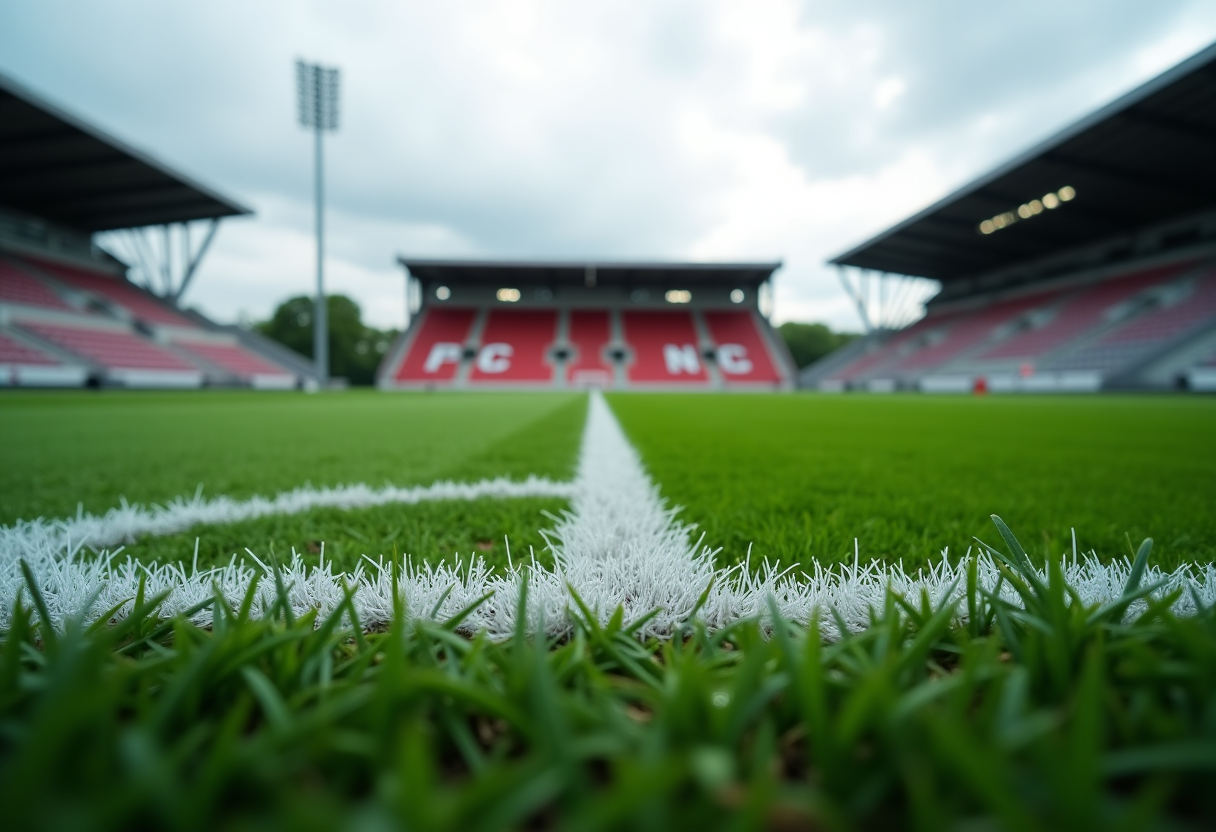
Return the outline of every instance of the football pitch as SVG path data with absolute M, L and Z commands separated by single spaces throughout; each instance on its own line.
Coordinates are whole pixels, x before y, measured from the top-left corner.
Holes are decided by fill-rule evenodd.
M 1216 770 L 1216 520 L 1216 399 L 1192 397 L 985 397 L 613 394 L 381 394 L 357 391 L 334 395 L 61 393 L 0 395 L 0 578 L 9 596 L 0 610 L 0 805 L 18 828 L 565 829 L 1204 829 L 1216 821 L 1209 781 Z
M 1193 397 L 875 397 L 619 394 L 607 399 L 662 495 L 717 550 L 719 565 L 766 558 L 784 565 L 850 561 L 859 556 L 914 567 L 992 539 L 990 514 L 1003 516 L 1039 560 L 1071 551 L 1073 529 L 1080 549 L 1107 559 L 1128 556 L 1128 539 L 1155 538 L 1155 561 L 1164 567 L 1216 560 L 1216 430 L 1216 400 Z M 587 401 L 581 394 L 351 394 L 304 397 L 241 393 L 8 395 L 0 405 L 0 523 L 105 512 L 121 503 L 159 504 L 196 494 L 247 499 L 310 486 L 421 486 L 440 480 L 471 482 L 497 477 L 569 480 L 574 475 Z M 505 536 L 515 552 L 544 554 L 542 531 L 567 500 L 546 496 L 337 508 L 196 527 L 128 542 L 126 551 L 143 560 L 192 560 L 197 539 L 200 564 L 212 565 L 246 553 L 286 557 L 293 549 L 315 564 L 323 541 L 327 559 L 351 569 L 362 556 L 406 554 L 426 563 L 480 557 L 505 566 Z

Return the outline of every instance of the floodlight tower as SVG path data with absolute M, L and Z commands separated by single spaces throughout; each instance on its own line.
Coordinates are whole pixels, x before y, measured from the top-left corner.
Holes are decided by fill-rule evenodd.
M 318 382 L 323 389 L 328 384 L 329 372 L 327 306 L 324 288 L 324 257 L 323 210 L 324 205 L 322 135 L 326 131 L 336 131 L 338 126 L 339 72 L 337 68 L 328 68 L 298 60 L 296 66 L 300 126 L 313 129 L 315 134 L 315 190 L 317 269 L 317 291 L 314 307 L 314 358 Z

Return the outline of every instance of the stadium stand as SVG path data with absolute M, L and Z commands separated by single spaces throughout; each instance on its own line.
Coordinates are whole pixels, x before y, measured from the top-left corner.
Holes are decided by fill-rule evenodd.
M 894 372 L 925 371 L 937 369 L 957 358 L 965 352 L 990 339 L 999 328 L 1009 324 L 1020 316 L 1035 309 L 1047 306 L 1057 300 L 1060 293 L 1056 291 L 1048 291 L 1025 297 L 994 302 L 968 313 L 956 315 L 943 331 L 940 339 L 913 352 L 893 367 Z
M 1190 265 L 1190 261 L 1153 269 L 1137 270 L 1130 274 L 1114 276 L 1092 286 L 1075 292 L 1049 320 L 1039 326 L 1032 326 L 1013 335 L 982 354 L 979 359 L 1014 359 L 1035 360 L 1083 334 L 1091 331 L 1102 324 L 1111 310 L 1135 295 L 1171 278 Z
M 642 311 L 629 310 L 621 313 L 624 339 L 633 352 L 627 369 L 628 379 L 634 383 L 660 383 L 665 385 L 708 384 L 709 377 L 703 362 L 695 325 L 691 314 L 687 311 L 646 310 Z
M 567 338 L 571 351 L 566 367 L 568 381 L 572 386 L 606 388 L 611 386 L 615 376 L 613 367 L 606 354 L 612 339 L 610 313 L 604 310 L 576 310 L 569 311 Z
M 555 342 L 557 317 L 556 311 L 545 309 L 520 310 L 516 309 L 490 309 L 482 333 L 482 344 L 471 368 L 468 380 L 472 383 L 552 383 L 554 366 L 547 353 Z
M 0 375 L 7 384 L 81 386 L 196 387 L 204 384 L 280 387 L 301 385 L 311 366 L 304 358 L 284 359 L 282 348 L 264 348 L 263 340 L 233 333 L 198 314 L 177 309 L 176 304 L 193 277 L 221 219 L 250 211 L 54 106 L 9 77 L 0 74 L 0 279 L 0 326 L 5 326 Z M 96 243 L 94 233 L 121 230 L 134 235 L 157 225 L 163 233 L 156 278 L 164 283 L 164 298 L 128 280 L 128 266 Z M 210 229 L 193 243 L 186 223 L 208 221 Z M 181 244 L 171 250 L 168 241 L 176 227 Z M 150 265 L 142 263 L 147 280 Z
M 85 383 L 88 375 L 88 368 L 65 361 L 30 343 L 11 331 L 0 330 L 0 386 L 79 386 Z
M 847 270 L 936 280 L 941 290 L 927 303 L 924 318 L 900 330 L 874 330 L 840 358 L 828 357 L 800 373 L 799 384 L 824 390 L 1021 391 L 1093 391 L 1105 389 L 1205 388 L 1206 370 L 1194 357 L 1208 338 L 1216 339 L 1216 153 L 1216 47 L 1212 46 L 935 204 L 833 260 L 848 289 Z
M 198 369 L 187 362 L 128 331 L 90 326 L 53 324 L 29 321 L 21 321 L 22 329 L 88 358 L 101 366 L 118 370 L 137 369 L 144 370 L 193 371 Z
M 716 362 L 726 384 L 779 384 L 781 379 L 764 338 L 763 331 L 751 312 L 741 311 L 711 311 L 702 313 L 711 337 L 716 346 L 715 354 Z
M 519 386 L 536 388 L 675 389 L 787 389 L 793 385 L 792 360 L 758 308 L 761 291 L 779 264 L 707 264 L 539 263 L 400 260 L 407 270 L 408 296 L 419 298 L 417 315 L 382 363 L 377 380 L 382 388 Z
M 0 259 L 0 303 L 25 305 L 34 307 L 65 310 L 69 308 L 55 292 L 26 272 L 7 261 Z
M 215 333 L 177 331 L 168 336 L 167 341 L 179 353 L 186 355 L 196 363 L 212 370 L 206 374 L 212 383 L 234 380 L 257 389 L 293 389 L 297 383 L 296 376 L 281 366 L 271 362 L 245 348 L 232 335 Z
M 406 334 L 412 336 L 409 353 L 392 377 L 396 382 L 421 382 L 430 383 L 452 381 L 461 367 L 461 362 L 470 356 L 465 356 L 465 344 L 477 312 L 473 309 L 437 309 L 423 309 L 416 319 L 416 326 Z
M 166 325 L 178 327 L 195 328 L 193 322 L 146 291 L 130 283 L 124 277 L 69 265 L 42 260 L 27 259 L 26 264 L 27 268 L 61 282 L 73 288 L 85 291 L 108 304 L 118 308 L 133 320 L 152 325 Z

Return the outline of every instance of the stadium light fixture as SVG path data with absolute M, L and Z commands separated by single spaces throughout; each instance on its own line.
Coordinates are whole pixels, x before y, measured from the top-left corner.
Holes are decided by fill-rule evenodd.
M 296 69 L 299 121 L 302 126 L 315 132 L 315 193 L 317 264 L 317 291 L 314 306 L 314 359 L 318 383 L 323 387 L 327 386 L 329 377 L 328 326 L 327 306 L 324 288 L 324 202 L 322 136 L 323 132 L 334 132 L 338 129 L 339 70 L 297 60 Z
M 690 303 L 692 295 L 690 290 L 680 290 L 674 289 L 665 292 L 665 299 L 668 303 L 679 304 Z
M 512 303 L 520 301 L 521 293 L 519 289 L 515 288 L 501 288 L 497 291 L 496 296 L 499 301 Z
M 743 302 L 745 298 L 745 292 L 741 289 L 733 289 L 730 294 L 730 298 L 732 302 L 738 304 Z
M 437 299 L 444 301 L 450 298 L 451 292 L 447 286 L 439 286 L 435 292 Z
M 1021 220 L 1026 220 L 1043 213 L 1044 210 L 1051 210 L 1056 208 L 1064 202 L 1070 201 L 1076 197 L 1076 189 L 1070 186 L 1063 186 L 1058 191 L 1046 194 L 1040 199 L 1033 199 L 1019 206 L 1015 210 L 1002 213 L 980 222 L 977 229 L 982 235 L 988 235 L 1014 224 Z

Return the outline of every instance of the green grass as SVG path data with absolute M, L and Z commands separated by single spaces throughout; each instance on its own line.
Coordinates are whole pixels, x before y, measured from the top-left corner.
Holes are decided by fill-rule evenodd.
M 118 624 L 43 630 L 35 591 L 0 638 L 0 798 L 7 829 L 134 829 L 631 829 L 1211 829 L 1216 816 L 1216 609 L 1180 621 L 1163 601 L 1127 623 L 1122 608 L 1085 608 L 1055 574 L 1043 585 L 1008 539 L 1007 579 L 1023 596 L 1020 608 L 978 591 L 970 575 L 966 621 L 933 612 L 922 599 L 890 597 L 867 631 L 824 645 L 818 631 L 766 618 L 710 634 L 694 624 L 673 640 L 641 642 L 615 619 L 605 627 L 583 623 L 561 642 L 516 637 L 500 644 L 397 616 L 384 632 L 364 632 L 358 622 L 293 615 L 283 601 L 260 621 L 214 600 L 211 626 L 159 619 L 149 598 Z M 1036 556 L 1063 551 L 1073 525 L 1083 546 L 1107 555 L 1125 552 L 1124 534 L 1156 537 L 1155 563 L 1216 559 L 1216 520 L 1209 509 L 1216 476 L 1216 401 L 1197 398 L 995 398 L 616 395 L 610 402 L 661 488 L 731 561 L 754 540 L 758 556 L 831 562 L 850 556 L 857 535 L 864 555 L 918 562 L 948 544 L 957 552 L 976 534 L 995 542 L 987 514 L 1003 513 Z M 269 494 L 305 483 L 427 483 L 440 478 L 571 476 L 586 405 L 579 395 L 428 395 L 80 394 L 0 394 L 0 521 L 106 510 L 119 500 L 160 501 L 204 486 L 210 494 Z M 197 533 L 204 564 L 244 548 L 284 555 L 293 544 L 313 560 L 317 541 L 344 567 L 362 553 L 413 552 L 433 560 L 485 546 L 500 561 L 503 532 L 521 549 L 561 501 L 513 500 L 317 512 L 198 530 L 133 545 L 138 557 L 188 559 Z
M 1070 548 L 1070 528 L 1076 528 L 1079 546 L 1105 557 L 1127 555 L 1127 539 L 1156 538 L 1158 564 L 1216 561 L 1216 401 L 1210 397 L 1017 397 L 665 395 L 610 395 L 612 408 L 668 500 L 685 507 L 683 518 L 700 526 L 709 544 L 724 546 L 723 562 L 736 562 L 752 543 L 754 556 L 774 558 L 784 563 L 852 560 L 855 536 L 863 558 L 902 559 L 907 566 L 922 563 L 948 545 L 955 555 L 966 550 L 975 535 L 990 537 L 989 514 L 1007 517 L 1036 556 L 1058 555 Z
M 0 522 L 75 514 L 78 501 L 87 511 L 101 513 L 125 499 L 148 504 L 193 493 L 201 483 L 205 494 L 238 497 L 272 494 L 306 484 L 424 485 L 439 479 L 470 481 L 493 476 L 525 477 L 530 473 L 562 480 L 572 477 L 585 413 L 585 397 L 577 394 L 394 394 L 354 391 L 338 395 L 231 393 L 116 393 L 6 394 L 0 397 Z M 385 507 L 345 513 L 330 510 L 196 530 L 127 547 L 136 557 L 191 559 L 195 537 L 200 537 L 200 564 L 224 561 L 247 545 L 262 556 L 272 548 L 282 557 L 292 546 L 315 561 L 315 543 L 321 539 L 339 567 L 350 567 L 360 554 L 407 552 L 430 561 L 475 551 L 505 562 L 502 536 L 508 533 L 518 549 L 542 545 L 537 531 L 548 523 L 539 512 L 561 510 L 564 501 L 536 499 Z
M 1023 596 L 1024 610 L 967 586 L 971 616 L 961 625 L 915 600 L 891 597 L 868 631 L 824 646 L 816 626 L 747 622 L 711 635 L 695 625 L 672 641 L 640 643 L 618 623 L 580 626 L 562 643 L 516 637 L 501 644 L 397 617 L 385 633 L 343 628 L 340 609 L 330 619 L 293 618 L 284 599 L 261 621 L 215 601 L 215 624 L 204 629 L 178 619 L 163 625 L 143 599 L 124 622 L 56 633 L 39 628 L 21 607 L 0 647 L 0 804 L 13 829 L 499 830 L 990 829 L 1212 829 L 1216 821 L 1216 610 L 1181 621 L 1157 604 L 1131 623 L 1120 623 L 1122 609 L 1084 609 L 1057 578 L 1039 585 L 1011 555 L 1009 578 Z

